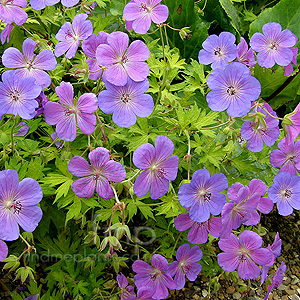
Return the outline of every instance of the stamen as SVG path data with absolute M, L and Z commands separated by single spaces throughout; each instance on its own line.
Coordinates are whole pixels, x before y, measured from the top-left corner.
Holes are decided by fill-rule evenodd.
M 223 52 L 222 52 L 220 47 L 218 47 L 214 49 L 214 55 L 219 56 L 219 57 L 223 55 Z
M 128 103 L 131 99 L 129 94 L 128 93 L 124 93 L 120 96 L 122 97 L 120 98 L 123 103 Z
M 227 90 L 227 93 L 232 96 L 236 94 L 237 92 L 235 88 L 236 87 L 230 86 L 229 86 Z
M 291 190 L 287 189 L 286 189 L 284 193 L 284 195 L 286 198 L 290 198 L 292 195 L 293 194 Z
M 204 201 L 210 201 L 211 197 L 211 193 L 205 193 L 203 197 Z

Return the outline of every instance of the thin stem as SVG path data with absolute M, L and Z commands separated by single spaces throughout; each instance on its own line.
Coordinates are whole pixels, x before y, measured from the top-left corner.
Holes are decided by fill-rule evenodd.
M 202 130 L 208 130 L 218 128 L 228 124 L 230 121 L 228 121 L 226 122 L 215 126 L 209 127 L 204 127 L 200 129 Z
M 4 288 L 6 291 L 10 293 L 10 291 L 1 279 L 0 278 L 0 283 Z M 10 298 L 11 298 L 11 297 L 10 296 Z
M 159 29 L 158 27 L 156 30 L 150 33 L 147 32 L 146 34 L 150 35 L 158 31 Z
M 132 177 L 128 179 L 121 182 L 121 183 L 125 183 L 130 181 L 138 175 L 141 171 L 142 170 L 138 170 Z
M 55 138 L 51 144 L 44 149 L 44 151 L 46 151 L 55 143 L 58 138 L 59 137 Z
M 19 235 L 20 238 L 25 242 L 29 249 L 30 248 L 33 247 L 25 240 L 27 239 L 24 239 L 22 235 Z
M 0 128 L 1 130 L 13 117 L 12 115 Z
M 275 119 L 281 120 L 285 120 L 282 118 L 276 117 L 269 113 L 265 107 L 261 106 L 262 109 L 270 116 Z
M 169 49 L 170 47 L 168 39 L 167 30 L 165 25 L 164 28 L 166 39 L 167 45 Z
M 33 36 L 33 34 L 22 25 L 20 26 L 28 33 Z
M 17 122 L 18 118 L 16 117 L 15 116 L 13 127 L 12 125 L 11 134 L 11 140 L 12 148 L 12 152 L 13 154 L 15 150 L 14 143 L 14 129 L 17 124 Z
M 117 203 L 120 203 L 117 193 L 113 185 L 110 185 L 114 193 L 115 199 Z
M 161 29 L 162 25 L 160 24 L 159 26 L 161 39 L 162 43 L 162 46 L 163 56 L 165 64 L 167 63 L 166 60 L 165 51 L 165 47 L 162 31 L 162 27 Z
M 174 247 L 173 246 L 172 252 L 170 256 L 171 259 L 173 256 L 173 252 L 174 252 L 179 240 L 181 237 L 182 233 L 181 232 L 176 240 Z
M 180 33 L 181 29 L 178 29 L 173 27 L 168 24 L 170 23 L 164 25 L 166 25 L 166 26 L 175 31 L 179 31 Z

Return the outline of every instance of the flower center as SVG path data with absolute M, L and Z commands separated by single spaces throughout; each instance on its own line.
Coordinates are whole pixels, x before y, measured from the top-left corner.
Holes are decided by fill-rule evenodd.
M 5 200 L 4 207 L 4 208 L 9 210 L 14 214 L 19 214 L 22 208 L 22 204 L 18 201 L 10 200 L 6 201 Z
M 235 95 L 236 94 L 237 94 L 236 88 L 232 86 L 229 86 L 227 90 L 227 93 L 231 96 Z
M 223 53 L 220 47 L 218 47 L 214 49 L 214 55 L 219 56 L 219 57 L 223 56 Z
M 101 176 L 101 172 L 100 171 L 96 171 L 93 176 L 93 180 L 98 181 Z
M 292 194 L 293 194 L 291 190 L 287 189 L 286 188 L 283 192 L 285 198 L 291 198 Z
M 20 96 L 20 92 L 16 90 L 13 90 L 9 92 L 9 96 L 13 102 L 14 101 L 17 102 L 19 100 Z
M 77 113 L 77 109 L 75 108 L 69 109 L 71 108 L 66 108 L 64 112 L 65 114 L 65 116 L 70 116 L 72 114 L 76 114 Z
M 5 6 L 7 4 L 9 3 L 9 4 L 13 4 L 13 2 L 14 0 L 5 0 L 3 1 L 3 0 L 1 1 L 1 4 Z M 9 2 L 10 2 L 10 3 Z
M 161 277 L 161 271 L 159 270 L 157 270 L 153 272 L 150 274 L 150 280 L 155 281 L 157 281 L 155 280 Z
M 121 96 L 121 101 L 124 103 L 128 103 L 131 99 L 129 94 L 127 93 L 123 93 Z
M 278 49 L 278 45 L 274 42 L 270 44 L 269 47 L 271 50 L 277 50 Z
M 211 197 L 211 193 L 205 193 L 203 197 L 204 201 L 210 201 Z
M 122 58 L 121 59 L 121 63 L 125 64 L 126 63 L 128 62 L 128 57 L 124 54 Z
M 139 8 L 140 11 L 143 12 L 147 12 L 147 13 L 151 12 L 151 9 L 147 7 L 148 6 L 144 3 L 141 3 L 140 7 Z
M 159 168 L 157 165 L 153 165 L 150 167 L 151 173 L 154 173 L 157 177 L 162 178 L 164 178 L 166 174 L 165 170 L 163 168 Z

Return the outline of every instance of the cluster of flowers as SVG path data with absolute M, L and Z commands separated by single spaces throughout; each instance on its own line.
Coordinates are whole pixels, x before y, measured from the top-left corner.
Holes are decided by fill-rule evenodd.
M 1 222 L 0 231 L 0 261 L 4 260 L 8 254 L 8 248 L 4 241 L 12 241 L 18 239 L 19 235 L 19 224 L 25 232 L 33 232 L 37 226 L 42 217 L 42 209 L 37 205 L 42 199 L 43 195 L 42 190 L 37 181 L 31 178 L 25 178 L 19 182 L 18 172 L 14 170 L 9 169 L 0 171 L 0 224 Z

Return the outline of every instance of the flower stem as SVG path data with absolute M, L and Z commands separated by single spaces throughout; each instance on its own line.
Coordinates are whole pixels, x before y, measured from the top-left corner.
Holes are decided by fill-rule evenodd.
M 59 137 L 56 137 L 51 144 L 44 149 L 44 151 L 47 151 L 55 142 L 58 138 Z
M 222 123 L 220 124 L 215 126 L 209 127 L 204 127 L 200 129 L 202 130 L 208 130 L 218 128 L 226 125 L 231 121 L 226 121 L 228 122 Z
M 2 125 L 1 125 L 0 129 L 2 129 L 13 117 L 12 116 Z
M 161 39 L 162 45 L 163 56 L 165 64 L 167 64 L 166 60 L 165 51 L 165 46 L 163 37 L 162 28 L 163 25 L 160 24 L 159 26 Z
M 113 185 L 110 185 L 114 193 L 115 199 L 117 203 L 120 203 L 117 193 Z
M 270 116 L 275 119 L 281 120 L 285 120 L 282 118 L 276 117 L 269 113 L 265 107 L 261 106 L 262 109 Z
M 121 182 L 121 183 L 125 183 L 130 181 L 138 175 L 141 171 L 142 170 L 138 170 L 132 177 L 128 179 Z
M 11 134 L 11 138 L 12 150 L 13 155 L 15 150 L 14 143 L 14 129 L 17 124 L 18 119 L 19 118 L 15 117 L 13 127 L 12 125 Z

